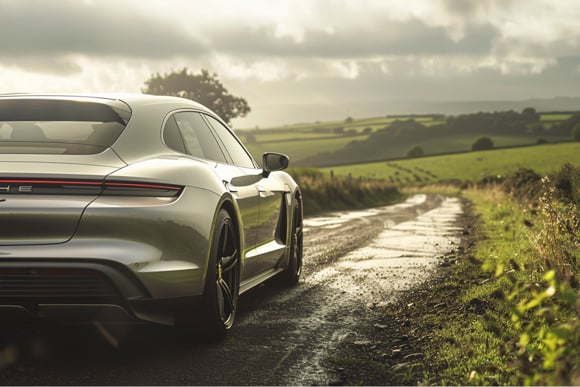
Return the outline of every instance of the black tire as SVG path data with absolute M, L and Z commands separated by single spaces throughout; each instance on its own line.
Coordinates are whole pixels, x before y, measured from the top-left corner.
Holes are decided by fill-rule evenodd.
M 238 303 L 240 279 L 240 254 L 239 241 L 235 225 L 227 211 L 222 209 L 217 216 L 210 251 L 205 287 L 200 309 L 195 311 L 189 311 L 185 314 L 186 318 L 180 320 L 179 325 L 184 333 L 194 334 L 204 340 L 213 341 L 223 339 L 234 324 Z
M 293 213 L 293 217 L 290 240 L 289 262 L 287 268 L 275 277 L 275 283 L 284 286 L 293 286 L 298 284 L 302 272 L 303 256 L 303 213 L 301 201 L 298 198 Z

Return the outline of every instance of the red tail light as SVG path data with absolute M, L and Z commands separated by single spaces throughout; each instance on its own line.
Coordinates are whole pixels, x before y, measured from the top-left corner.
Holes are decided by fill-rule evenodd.
M 166 197 L 174 197 L 179 195 L 183 187 L 172 185 L 161 185 L 145 183 L 114 182 L 113 182 L 106 182 L 102 185 L 104 186 L 103 194 L 106 195 L 131 196 L 143 196 Z
M 0 179 L 0 194 L 25 194 L 48 195 L 96 195 L 130 196 L 165 197 L 174 197 L 179 195 L 183 188 L 183 186 L 145 183 L 127 182 L 76 180 L 25 179 Z

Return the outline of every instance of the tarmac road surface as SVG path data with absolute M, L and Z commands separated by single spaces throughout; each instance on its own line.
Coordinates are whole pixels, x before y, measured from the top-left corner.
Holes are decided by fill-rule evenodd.
M 345 342 L 364 342 L 375 338 L 364 337 L 359 327 L 375 323 L 377 315 L 403 292 L 422 282 L 427 281 L 445 253 L 453 249 L 459 241 L 460 231 L 456 222 L 463 209 L 458 199 L 432 195 L 416 195 L 397 205 L 363 211 L 336 213 L 322 217 L 305 219 L 305 258 L 304 277 L 298 286 L 289 289 L 261 286 L 241 296 L 236 327 L 222 343 L 183 342 L 168 328 L 140 328 L 132 333 L 131 340 L 117 348 L 108 331 L 99 326 L 79 328 L 43 326 L 0 328 L 0 384 L 5 385 L 326 385 L 334 383 L 336 372 L 327 360 L 339 344 Z M 122 332 L 115 332 L 116 337 L 123 337 Z

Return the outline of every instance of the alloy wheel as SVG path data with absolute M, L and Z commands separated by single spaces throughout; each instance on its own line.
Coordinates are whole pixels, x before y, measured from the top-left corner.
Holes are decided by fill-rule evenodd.
M 234 320 L 239 289 L 239 254 L 233 225 L 229 217 L 224 223 L 220 232 L 218 254 L 216 261 L 216 291 L 217 307 L 219 316 L 226 329 L 230 328 Z

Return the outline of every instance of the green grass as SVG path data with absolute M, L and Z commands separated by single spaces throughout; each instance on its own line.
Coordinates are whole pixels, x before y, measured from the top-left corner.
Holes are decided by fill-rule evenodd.
M 326 176 L 316 169 L 312 168 L 297 168 L 288 170 L 300 187 L 304 200 L 304 215 L 309 216 L 318 213 L 331 211 L 359 209 L 381 206 L 395 203 L 403 200 L 406 196 L 393 185 L 382 181 L 365 181 L 361 179 L 354 179 L 342 176 L 340 177 Z
M 543 122 L 558 121 L 562 121 L 568 119 L 573 115 L 571 114 L 551 114 L 547 113 L 549 114 L 541 114 L 540 117 L 540 121 Z
M 345 166 L 329 167 L 321 170 L 329 174 L 331 170 L 337 175 L 348 175 L 379 179 L 392 180 L 403 185 L 414 185 L 423 183 L 454 180 L 471 181 L 478 180 L 485 176 L 496 175 L 506 175 L 520 168 L 527 168 L 535 170 L 538 174 L 546 174 L 552 172 L 556 168 L 567 162 L 580 163 L 580 142 L 559 144 L 535 146 L 520 148 L 472 152 L 453 155 L 437 156 L 387 162 L 380 162 Z M 417 182 L 416 175 L 422 180 Z
M 457 289 L 452 313 L 429 314 L 420 317 L 422 324 L 435 325 L 433 340 L 426 345 L 424 384 L 447 385 L 507 385 L 540 384 L 545 385 L 576 384 L 579 380 L 578 367 L 580 354 L 578 348 L 580 326 L 577 321 L 578 299 L 577 290 L 567 288 L 567 280 L 552 279 L 550 268 L 544 264 L 541 251 L 536 246 L 545 230 L 553 234 L 555 225 L 549 222 L 542 211 L 533 211 L 534 205 L 525 201 L 517 202 L 501 188 L 497 186 L 479 190 L 468 190 L 463 193 L 473 204 L 474 213 L 481 219 L 477 229 L 478 241 L 471 251 L 470 261 L 459 261 L 446 276 L 444 287 Z M 552 199 L 543 202 L 541 210 L 559 208 L 559 204 Z M 561 240 L 539 242 L 560 246 L 567 238 L 566 233 L 562 233 Z M 573 217 L 575 213 L 561 208 L 561 216 Z M 577 266 L 571 269 L 576 274 Z M 570 238 L 574 231 L 568 231 Z
M 416 143 L 421 146 L 427 154 L 432 154 L 465 151 L 470 151 L 472 145 L 476 138 L 485 135 L 483 134 L 467 134 L 458 136 L 430 139 L 426 141 Z M 534 145 L 538 138 L 531 136 L 503 135 L 488 135 L 492 140 L 495 147 L 509 147 L 523 145 Z M 567 138 L 542 136 L 550 141 L 557 142 L 569 139 Z

